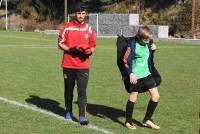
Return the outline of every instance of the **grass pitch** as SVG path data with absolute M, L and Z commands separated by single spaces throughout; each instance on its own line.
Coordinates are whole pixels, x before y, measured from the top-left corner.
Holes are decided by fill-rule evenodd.
M 125 119 L 124 114 L 125 107 L 128 95 L 124 89 L 116 63 L 116 54 L 115 39 L 98 39 L 96 52 L 91 58 L 92 67 L 91 67 L 88 91 L 88 99 L 87 116 L 91 123 L 99 128 L 102 128 L 114 133 L 119 134 L 135 133 L 138 134 L 152 134 L 156 133 L 163 134 L 197 134 L 199 131 L 200 91 L 200 46 L 189 44 L 178 44 L 156 42 L 158 50 L 155 57 L 156 65 L 163 77 L 163 81 L 159 89 L 161 96 L 160 102 L 154 115 L 154 119 L 162 128 L 157 131 L 137 126 L 138 130 L 128 130 L 123 125 Z M 26 103 L 54 113 L 62 116 L 64 113 L 64 105 L 63 84 L 62 71 L 60 67 L 60 63 L 62 58 L 62 52 L 57 49 L 57 36 L 53 36 L 36 33 L 16 32 L 10 32 L 0 31 L 0 83 L 0 96 L 12 100 L 25 104 Z M 75 134 L 79 133 L 92 134 L 103 133 L 74 124 L 59 120 L 53 117 L 0 101 L 0 133 L 5 134 L 57 134 Z M 141 122 L 145 113 L 147 104 L 149 99 L 148 93 L 139 95 L 134 113 L 134 117 L 136 121 Z M 73 109 L 75 117 L 78 118 L 78 108 L 76 103 L 77 97 L 77 92 L 75 88 L 74 93 L 74 100 Z

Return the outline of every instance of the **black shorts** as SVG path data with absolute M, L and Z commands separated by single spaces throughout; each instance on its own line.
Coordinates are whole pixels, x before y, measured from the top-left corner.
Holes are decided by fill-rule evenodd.
M 130 84 L 129 92 L 131 93 L 132 92 L 139 92 L 140 93 L 145 92 L 152 88 L 155 88 L 156 87 L 156 83 L 153 77 L 151 76 L 153 75 L 147 75 L 149 76 L 139 79 L 138 79 L 136 84 Z

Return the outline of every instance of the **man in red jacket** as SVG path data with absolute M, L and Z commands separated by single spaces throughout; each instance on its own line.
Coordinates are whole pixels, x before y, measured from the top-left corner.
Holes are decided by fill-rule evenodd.
M 88 83 L 89 73 L 90 62 L 89 58 L 93 53 L 95 49 L 96 45 L 96 40 L 94 32 L 94 30 L 91 26 L 86 23 L 87 12 L 86 7 L 83 3 L 78 3 L 75 9 L 75 20 L 72 21 L 68 23 L 64 24 L 60 31 L 58 41 L 58 46 L 62 51 L 63 49 L 63 57 L 62 64 L 64 80 L 65 92 L 64 92 L 66 111 L 65 119 L 68 121 L 72 121 L 72 115 L 73 117 L 72 111 L 73 91 L 75 84 L 75 80 L 77 83 L 78 98 L 79 116 L 79 123 L 82 125 L 87 125 L 89 122 L 86 117 L 86 106 L 87 100 L 86 91 Z

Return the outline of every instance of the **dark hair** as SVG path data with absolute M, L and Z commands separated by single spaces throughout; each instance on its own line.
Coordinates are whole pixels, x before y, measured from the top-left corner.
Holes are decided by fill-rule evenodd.
M 78 12 L 87 11 L 87 6 L 83 3 L 82 2 L 78 3 L 75 7 L 75 12 Z

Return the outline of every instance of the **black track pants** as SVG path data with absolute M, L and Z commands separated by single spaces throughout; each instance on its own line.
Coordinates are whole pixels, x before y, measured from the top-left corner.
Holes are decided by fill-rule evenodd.
M 64 94 L 65 100 L 66 112 L 72 112 L 72 107 L 73 95 L 73 91 L 75 84 L 76 81 L 77 83 L 78 101 L 79 111 L 79 115 L 81 116 L 85 116 L 86 108 L 87 99 L 86 92 L 87 87 L 88 83 L 89 73 L 89 69 L 74 69 L 64 68 L 63 70 L 64 82 L 65 90 Z

